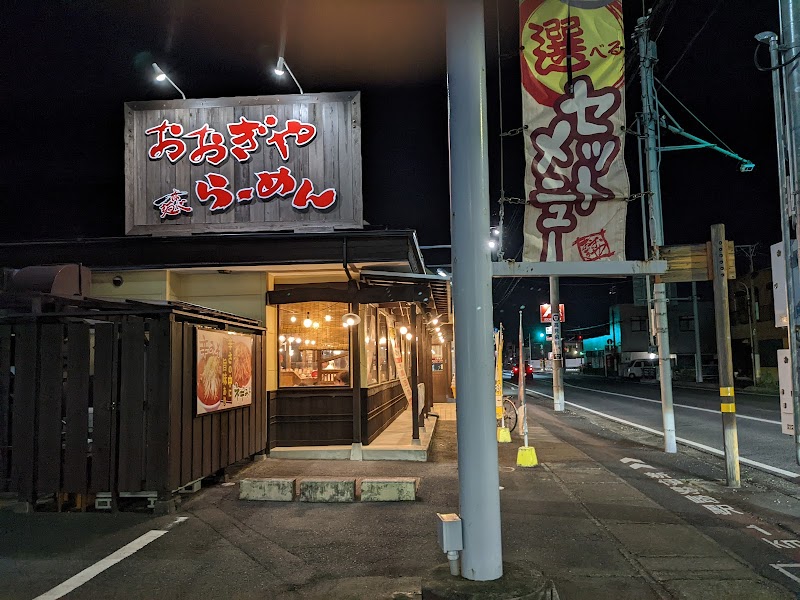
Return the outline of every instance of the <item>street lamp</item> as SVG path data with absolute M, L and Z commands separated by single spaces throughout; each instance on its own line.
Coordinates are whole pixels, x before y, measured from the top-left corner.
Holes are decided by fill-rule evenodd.
M 294 82 L 297 86 L 301 94 L 305 94 L 302 88 L 289 66 L 286 62 L 284 56 L 279 56 L 274 72 L 277 76 L 283 76 L 287 71 Z
M 184 100 L 186 100 L 186 96 L 183 92 L 165 72 L 155 62 L 151 64 L 155 75 L 155 80 L 159 82 L 167 81 L 171 84 L 174 89 L 178 91 Z

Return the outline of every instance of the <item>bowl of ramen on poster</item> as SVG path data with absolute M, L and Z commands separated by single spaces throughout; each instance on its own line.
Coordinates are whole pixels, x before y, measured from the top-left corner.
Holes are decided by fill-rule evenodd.
M 196 376 L 196 411 L 198 415 L 245 406 L 252 403 L 253 389 L 253 351 L 254 339 L 253 335 L 203 328 L 196 328 L 195 360 Z

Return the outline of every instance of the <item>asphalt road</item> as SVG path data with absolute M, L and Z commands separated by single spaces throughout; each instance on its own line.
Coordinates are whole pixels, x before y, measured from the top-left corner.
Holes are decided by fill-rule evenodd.
M 784 477 L 800 476 L 800 468 L 795 461 L 792 437 L 781 433 L 779 405 L 777 399 L 739 393 L 736 397 L 739 451 L 744 463 Z M 588 409 L 626 421 L 631 424 L 663 432 L 659 386 L 650 383 L 619 381 L 567 374 L 565 381 L 565 401 L 572 409 Z M 677 438 L 722 451 L 723 443 L 718 394 L 711 390 L 679 388 L 673 390 L 676 431 Z M 552 397 L 552 377 L 548 374 L 536 374 L 527 380 L 528 390 Z

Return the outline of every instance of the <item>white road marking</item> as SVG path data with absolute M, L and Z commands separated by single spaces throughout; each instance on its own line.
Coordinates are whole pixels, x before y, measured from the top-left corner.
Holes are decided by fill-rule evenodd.
M 800 568 L 800 563 L 796 563 L 794 564 L 771 564 L 770 566 L 777 570 L 786 576 L 798 583 L 800 583 L 800 577 L 797 576 L 785 570 L 787 568 Z
M 640 424 L 629 421 L 571 402 L 566 401 L 565 404 L 575 407 L 619 423 L 633 427 L 663 437 L 663 432 Z M 800 473 L 793 472 L 779 468 L 740 456 L 740 463 L 748 465 L 785 477 L 794 478 L 800 477 Z M 724 457 L 724 452 L 715 448 L 690 440 L 684 438 L 676 437 L 676 441 L 688 446 L 719 456 Z M 537 391 L 527 390 L 527 393 L 532 394 L 539 395 L 552 400 L 553 396 Z
M 652 399 L 591 388 L 565 383 L 565 387 L 571 387 L 577 389 L 621 397 L 639 400 L 657 404 L 661 404 L 661 401 Z M 736 412 L 737 419 L 743 419 L 750 420 L 772 424 L 781 425 L 780 421 L 749 416 Z M 673 407 L 677 407 L 717 414 L 721 414 L 719 410 L 710 409 L 676 403 Z
M 37 596 L 34 600 L 57 600 L 68 594 L 98 575 L 136 552 L 167 533 L 169 529 L 185 521 L 189 517 L 180 517 L 161 530 L 151 530 L 111 554 L 55 587 L 41 595 Z
M 747 528 L 749 529 L 753 529 L 757 531 L 758 531 L 764 535 L 768 536 L 772 536 L 772 533 L 769 532 L 755 525 L 748 525 Z

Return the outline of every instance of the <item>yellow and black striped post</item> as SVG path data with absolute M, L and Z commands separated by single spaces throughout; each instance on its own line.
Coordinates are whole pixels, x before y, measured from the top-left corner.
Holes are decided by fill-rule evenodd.
M 714 300 L 720 392 L 720 410 L 722 417 L 727 485 L 738 488 L 741 484 L 735 404 L 734 379 L 732 361 L 728 289 L 729 270 L 734 266 L 728 264 L 729 258 L 726 251 L 725 228 L 721 223 L 711 227 L 711 256 L 713 280 Z

